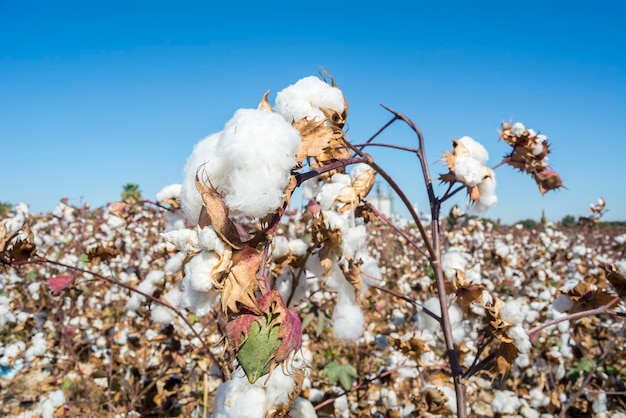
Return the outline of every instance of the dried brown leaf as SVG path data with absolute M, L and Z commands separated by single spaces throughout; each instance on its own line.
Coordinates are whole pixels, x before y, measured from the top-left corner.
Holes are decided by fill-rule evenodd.
M 234 249 L 238 250 L 241 249 L 241 240 L 237 228 L 228 215 L 228 209 L 223 199 L 212 186 L 208 186 L 201 182 L 197 174 L 196 177 L 196 187 L 202 198 L 204 205 L 200 215 L 199 225 L 202 227 L 212 225 L 217 235 Z

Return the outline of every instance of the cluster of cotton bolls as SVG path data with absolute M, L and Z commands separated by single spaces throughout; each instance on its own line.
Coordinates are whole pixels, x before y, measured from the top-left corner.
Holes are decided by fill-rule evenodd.
M 355 216 L 354 208 L 341 213 L 337 211 L 341 205 L 337 202 L 337 198 L 344 188 L 351 187 L 352 181 L 365 170 L 370 168 L 364 164 L 358 164 L 353 167 L 350 174 L 335 173 L 329 181 L 322 184 L 309 184 L 304 196 L 313 198 L 319 203 L 322 212 L 326 218 L 329 229 L 339 231 L 342 237 L 340 254 L 333 254 L 332 265 L 326 272 L 318 255 L 311 256 L 307 261 L 307 269 L 318 278 L 322 278 L 330 290 L 336 291 L 337 299 L 333 314 L 333 327 L 334 333 L 338 338 L 350 340 L 357 340 L 364 332 L 365 320 L 363 314 L 359 306 L 358 301 L 367 291 L 369 287 L 381 283 L 381 273 L 375 258 L 371 256 L 367 243 L 367 231 L 362 219 Z M 349 261 L 360 264 L 360 270 L 363 284 L 359 295 L 355 294 L 355 288 L 346 278 L 344 272 L 349 269 Z

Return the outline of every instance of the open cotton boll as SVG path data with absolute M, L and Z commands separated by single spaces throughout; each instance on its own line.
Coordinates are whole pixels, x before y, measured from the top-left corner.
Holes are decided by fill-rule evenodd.
M 257 387 L 250 384 L 243 370 L 239 367 L 233 374 L 230 380 L 223 382 L 218 388 L 213 403 L 213 418 L 264 418 L 267 413 L 267 400 L 265 390 L 261 387 Z
M 478 185 L 482 182 L 484 177 L 485 167 L 480 161 L 471 157 L 460 156 L 455 158 L 454 166 L 454 170 L 453 170 L 457 180 L 470 187 Z
M 511 128 L 512 133 L 516 136 L 520 136 L 522 134 L 526 131 L 526 129 L 523 123 L 519 122 L 514 123 Z
M 333 325 L 333 331 L 335 336 L 340 339 L 355 341 L 363 334 L 365 321 L 363 314 L 359 306 L 348 298 L 339 297 L 335 307 L 332 319 Z
M 288 245 L 289 249 L 293 255 L 298 256 L 305 256 L 307 252 L 310 247 L 306 242 L 301 239 L 297 238 L 299 239 L 294 239 L 289 241 Z
M 219 151 L 228 165 L 227 174 L 219 184 L 212 183 L 224 198 L 225 202 L 234 213 L 257 217 L 263 217 L 277 209 L 284 197 L 284 189 L 288 186 L 291 170 L 296 165 L 295 152 L 301 141 L 299 132 L 288 123 L 278 114 L 255 109 L 239 109 L 227 124 L 219 140 Z
M 501 414 L 515 414 L 521 406 L 521 402 L 518 396 L 513 391 L 505 390 L 496 390 L 494 398 L 492 401 L 493 412 Z
M 156 322 L 163 325 L 171 324 L 173 322 L 176 315 L 170 308 L 160 305 L 153 304 L 151 310 L 152 319 Z M 182 300 L 182 292 L 179 287 L 175 287 L 163 295 L 163 299 L 167 302 L 174 307 L 180 307 Z
M 180 184 L 173 184 L 166 186 L 159 191 L 156 195 L 156 200 L 159 202 L 163 202 L 170 199 L 178 199 L 180 196 L 182 185 Z
M 272 257 L 275 259 L 286 257 L 289 253 L 289 244 L 287 238 L 283 236 L 278 236 L 273 239 Z
M 255 109 L 239 109 L 226 124 L 218 144 L 218 150 L 221 156 L 227 160 L 231 166 L 243 168 L 253 168 L 257 166 L 276 167 L 281 170 L 290 169 L 295 165 L 295 152 L 301 141 L 299 131 L 278 114 L 271 112 Z
M 196 173 L 199 179 L 205 181 L 209 179 L 211 183 L 215 186 L 220 183 L 227 163 L 218 155 L 217 148 L 217 144 L 222 132 L 218 132 L 202 139 L 194 148 L 184 167 L 183 172 L 184 177 L 180 193 L 181 207 L 189 222 L 193 225 L 197 225 L 203 204 L 202 198 L 196 187 Z
M 467 264 L 467 260 L 463 256 L 461 252 L 456 248 L 450 248 L 447 252 L 443 254 L 441 264 L 444 274 L 447 279 L 452 280 L 456 278 L 457 271 L 464 272 L 466 268 Z
M 185 281 L 185 286 L 189 286 L 199 292 L 207 292 L 213 288 L 213 284 L 211 279 L 213 270 L 220 260 L 219 256 L 215 252 L 201 251 L 186 264 L 184 269 L 185 273 L 184 279 Z
M 492 169 L 488 169 L 490 173 L 490 177 L 486 177 L 478 186 L 480 197 L 479 201 L 474 205 L 472 209 L 476 212 L 481 213 L 485 213 L 489 208 L 497 203 L 498 199 L 495 193 L 496 185 L 495 173 Z
M 518 300 L 510 300 L 503 304 L 500 310 L 500 319 L 509 324 L 514 325 L 521 324 L 523 320 L 524 316 L 521 304 Z
M 475 159 L 479 161 L 480 163 L 485 164 L 489 158 L 488 152 L 483 145 L 476 141 L 472 137 L 464 136 L 457 140 L 457 141 L 461 143 L 465 146 L 468 151 L 470 156 Z
M 231 211 L 232 215 L 244 215 L 261 218 L 277 210 L 284 198 L 284 190 L 288 184 L 290 174 L 289 170 L 280 172 L 269 170 L 260 166 L 258 169 L 250 170 L 233 170 L 229 173 L 228 182 L 219 189 L 220 194 L 224 197 L 224 201 Z
M 161 235 L 165 240 L 173 245 L 180 251 L 187 253 L 194 252 L 200 249 L 198 243 L 198 231 L 191 229 L 180 229 L 162 233 Z
M 214 251 L 219 254 L 223 254 L 225 250 L 225 243 L 218 236 L 213 227 L 214 226 L 207 226 L 202 229 L 198 234 L 198 246 L 203 249 L 207 251 Z
M 275 110 L 283 116 L 288 122 L 297 121 L 304 118 L 320 120 L 325 117 L 321 109 L 326 108 L 334 109 L 339 113 L 343 113 L 345 109 L 345 105 L 343 93 L 339 89 L 328 84 L 317 77 L 313 76 L 309 76 L 301 79 L 295 83 L 278 92 L 275 101 Z

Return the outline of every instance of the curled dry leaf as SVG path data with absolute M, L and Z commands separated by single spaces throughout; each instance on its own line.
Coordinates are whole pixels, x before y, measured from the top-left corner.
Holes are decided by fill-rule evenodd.
M 234 249 L 238 250 L 242 248 L 241 241 L 238 231 L 235 225 L 228 216 L 228 208 L 224 202 L 223 198 L 219 194 L 212 186 L 206 186 L 199 178 L 196 174 L 196 187 L 202 198 L 204 205 L 200 215 L 199 226 L 202 227 L 212 225 L 217 235 Z
M 216 283 L 216 287 L 221 290 L 221 303 L 222 311 L 227 314 L 230 312 L 238 313 L 240 304 L 255 312 L 259 310 L 256 303 L 255 290 L 258 289 L 258 283 L 257 274 L 261 259 L 261 255 L 256 250 L 249 247 L 245 247 L 241 250 L 233 252 L 232 257 L 232 266 L 227 274 L 222 274 L 222 282 Z
M 104 261 L 107 262 L 111 260 L 121 254 L 121 250 L 112 245 L 104 245 L 100 243 L 97 246 L 87 250 L 85 253 L 92 265 L 93 266 L 97 265 Z

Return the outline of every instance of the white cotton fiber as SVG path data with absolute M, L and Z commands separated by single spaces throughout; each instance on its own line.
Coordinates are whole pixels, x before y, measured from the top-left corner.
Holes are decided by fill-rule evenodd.
M 245 376 L 239 377 L 234 375 L 232 379 L 221 384 L 218 388 L 214 399 L 213 406 L 214 413 L 212 418 L 264 418 L 267 413 L 267 402 L 264 388 L 261 388 L 250 385 Z
M 179 250 L 187 253 L 192 252 L 199 250 L 198 239 L 198 234 L 196 230 L 190 229 L 180 229 L 162 233 L 161 235 L 165 240 L 175 246 Z
M 298 82 L 289 86 L 277 93 L 275 104 L 275 110 L 283 116 L 288 122 L 297 121 L 304 118 L 319 120 L 323 119 L 324 115 L 321 109 L 326 108 L 334 109 L 339 113 L 343 113 L 345 105 L 343 93 L 339 89 L 328 84 L 315 76 L 301 78 Z
M 457 180 L 470 187 L 475 186 L 482 182 L 484 176 L 485 166 L 478 160 L 471 157 L 460 156 L 455 158 L 454 165 L 454 170 L 453 170 Z
M 335 307 L 333 315 L 333 331 L 335 336 L 340 339 L 344 339 L 354 341 L 358 339 L 363 333 L 365 320 L 362 312 L 358 305 L 347 298 L 342 298 L 340 297 Z
M 178 199 L 180 196 L 182 185 L 180 184 L 174 184 L 163 187 L 156 195 L 156 200 L 159 202 L 163 202 L 170 199 Z
M 482 144 L 476 141 L 472 137 L 464 136 L 457 140 L 459 143 L 463 144 L 468 151 L 471 157 L 479 161 L 480 163 L 485 164 L 489 158 L 489 154 Z
M 189 286 L 194 290 L 200 292 L 207 292 L 213 288 L 213 284 L 211 280 L 213 268 L 219 263 L 219 257 L 215 252 L 202 251 L 195 255 L 184 267 L 185 274 L 184 278 L 185 286 Z
M 180 196 L 182 209 L 190 223 L 197 225 L 202 207 L 202 199 L 196 187 L 196 173 L 201 180 L 210 179 L 211 182 L 219 182 L 223 176 L 225 163 L 222 158 L 218 155 L 217 149 L 217 145 L 221 132 L 206 137 L 199 142 L 194 148 L 184 167 L 184 179 L 181 187 Z
M 508 390 L 496 390 L 494 398 L 492 401 L 492 408 L 495 413 L 504 414 L 515 414 L 520 407 L 521 406 L 521 402 L 517 395 L 513 392 Z
M 298 256 L 302 256 L 306 255 L 307 252 L 310 247 L 306 242 L 301 239 L 294 239 L 289 241 L 288 245 L 290 250 L 293 255 Z
M 206 138 L 195 147 L 185 167 L 185 178 L 181 191 L 181 198 L 183 210 L 192 224 L 197 224 L 203 203 L 195 183 L 195 176 L 197 171 L 203 184 L 214 187 L 221 196 L 233 215 L 240 214 L 256 217 L 263 217 L 275 211 L 281 205 L 284 195 L 284 190 L 288 184 L 291 170 L 296 165 L 295 151 L 300 142 L 300 133 L 287 122 L 279 114 L 255 109 L 239 109 L 227 123 L 223 131 Z

